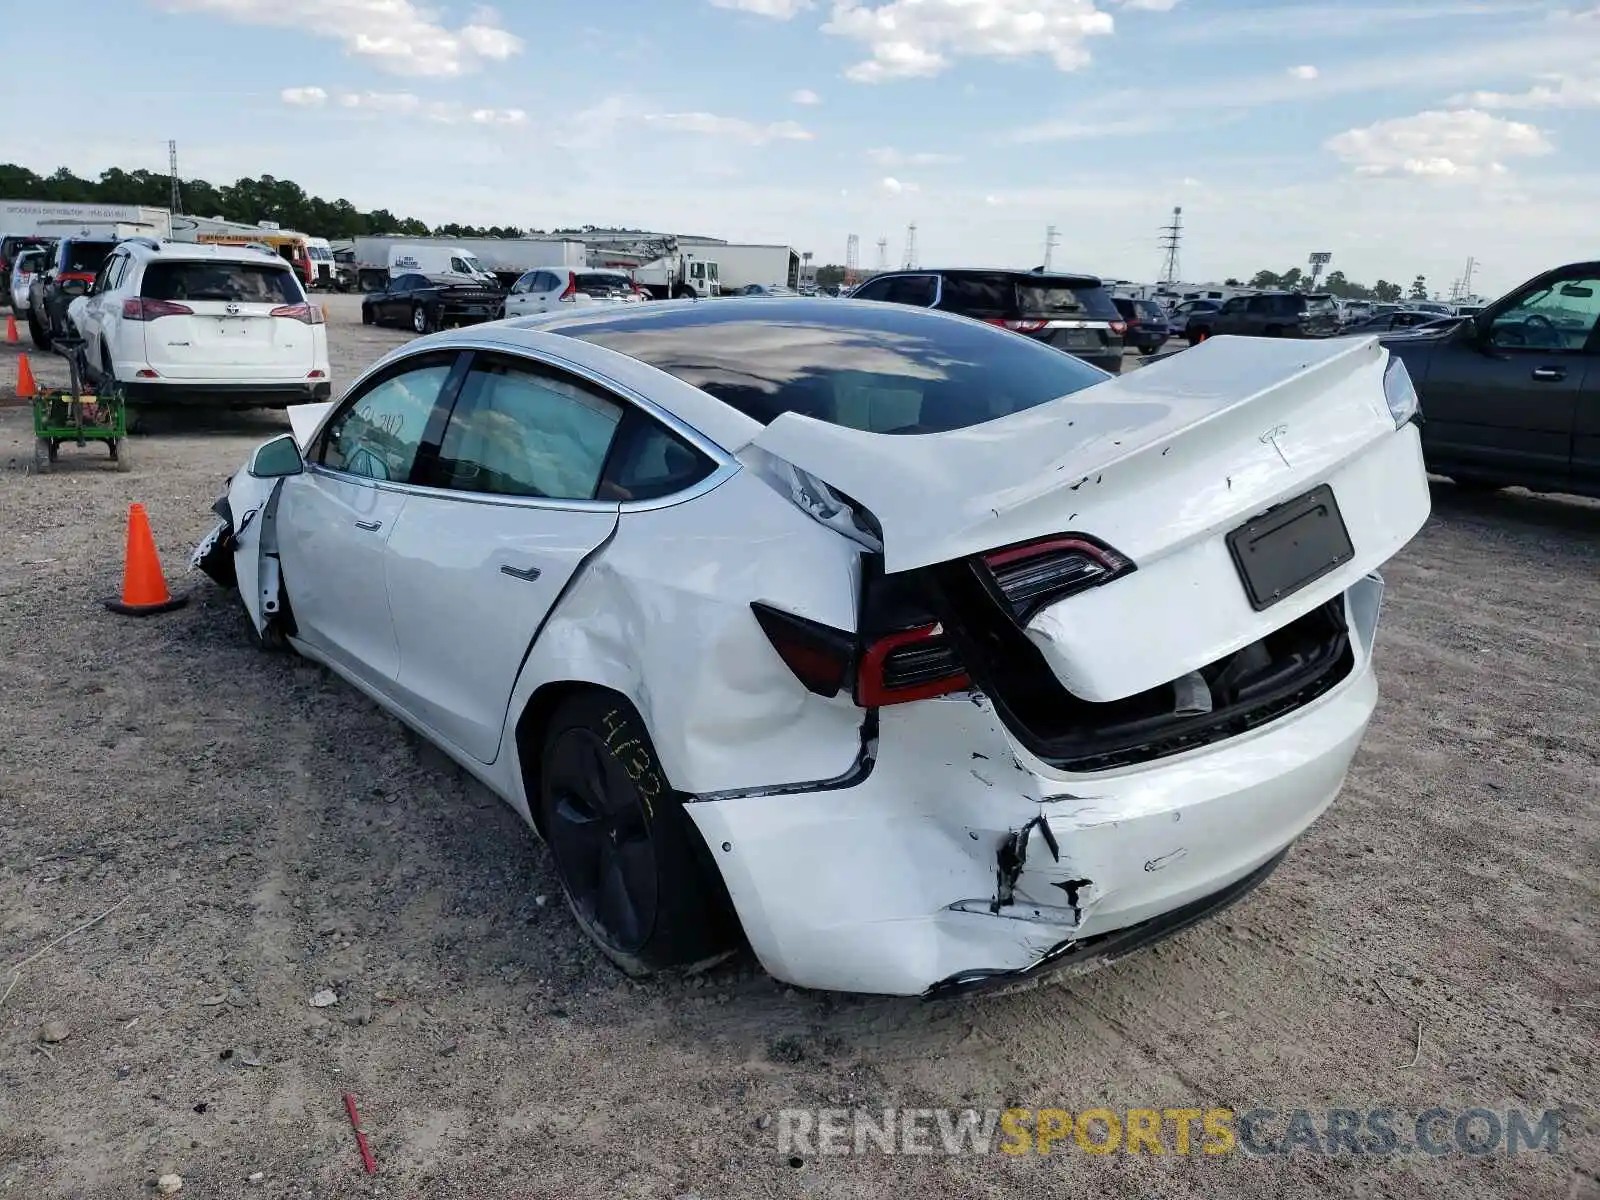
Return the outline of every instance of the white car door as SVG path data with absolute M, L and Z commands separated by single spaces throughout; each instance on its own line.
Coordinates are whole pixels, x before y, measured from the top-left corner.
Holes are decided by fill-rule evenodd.
M 341 401 L 308 452 L 305 472 L 286 480 L 277 511 L 279 559 L 297 638 L 331 661 L 383 691 L 391 687 L 400 662 L 385 582 L 383 554 L 409 498 L 405 489 L 425 440 L 443 419 L 442 401 L 460 352 L 446 351 L 402 361 Z
M 478 354 L 460 392 L 427 487 L 412 489 L 386 552 L 386 577 L 399 653 L 397 701 L 417 719 L 479 762 L 494 762 L 517 673 L 543 621 L 576 571 L 611 537 L 618 521 L 618 499 L 596 497 L 609 446 L 628 407 L 622 400 L 575 376 L 516 357 Z
M 531 271 L 524 274 L 513 284 L 506 297 L 504 304 L 506 316 L 511 317 L 523 315 L 528 311 L 529 288 L 537 273 Z

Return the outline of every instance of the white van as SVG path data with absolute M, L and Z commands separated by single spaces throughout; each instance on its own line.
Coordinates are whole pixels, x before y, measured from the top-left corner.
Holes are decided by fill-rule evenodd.
M 408 274 L 420 274 L 435 278 L 457 279 L 499 287 L 498 279 L 475 257 L 463 248 L 412 243 L 390 246 L 388 261 L 388 272 L 391 279 Z

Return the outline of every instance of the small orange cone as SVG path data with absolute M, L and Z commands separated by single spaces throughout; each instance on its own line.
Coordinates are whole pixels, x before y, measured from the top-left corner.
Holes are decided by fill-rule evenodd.
M 109 599 L 104 602 L 109 610 L 125 615 L 146 616 L 177 609 L 187 603 L 188 596 L 173 596 L 166 585 L 146 511 L 141 503 L 132 503 L 129 510 L 125 558 L 124 582 L 120 599 Z
M 7 317 L 6 332 L 6 339 L 7 343 L 16 344 L 19 340 L 19 335 L 14 315 L 8 313 Z
M 23 353 L 18 356 L 18 372 L 16 394 L 19 399 L 32 400 L 37 393 L 38 389 L 27 354 Z

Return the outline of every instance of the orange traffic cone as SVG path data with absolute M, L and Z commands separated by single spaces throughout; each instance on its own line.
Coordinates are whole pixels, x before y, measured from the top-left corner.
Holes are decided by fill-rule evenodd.
M 27 354 L 23 353 L 18 355 L 17 381 L 16 394 L 19 399 L 32 400 L 37 393 L 38 389 Z
M 124 582 L 120 599 L 109 599 L 104 602 L 109 610 L 125 615 L 145 616 L 172 610 L 187 604 L 187 596 L 173 596 L 166 585 L 147 515 L 142 504 L 132 503 L 129 510 L 125 558 Z
M 7 317 L 6 332 L 6 342 L 14 344 L 19 341 L 19 335 L 14 315 L 8 313 Z

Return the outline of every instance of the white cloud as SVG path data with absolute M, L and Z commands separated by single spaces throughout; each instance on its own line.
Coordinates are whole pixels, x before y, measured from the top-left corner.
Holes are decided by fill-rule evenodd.
M 792 93 L 790 98 L 793 103 L 803 105 L 817 105 L 821 103 L 821 98 L 816 92 L 809 89 L 799 89 Z
M 892 79 L 936 75 L 949 65 L 951 56 L 1015 59 L 1039 54 L 1048 55 L 1060 71 L 1076 70 L 1089 62 L 1086 40 L 1113 33 L 1113 17 L 1088 0 L 893 0 L 873 6 L 854 0 L 836 0 L 830 20 L 822 27 L 825 32 L 867 45 L 871 57 L 848 68 L 845 75 L 855 81 L 869 83 Z
M 243 24 L 297 29 L 311 36 L 331 38 L 343 43 L 347 52 L 370 59 L 381 68 L 397 74 L 434 77 L 454 77 L 476 69 L 485 61 L 502 61 L 523 50 L 522 39 L 500 27 L 493 9 L 478 9 L 467 23 L 454 31 L 439 23 L 434 13 L 408 0 L 159 0 L 168 11 L 206 13 Z
M 1004 202 L 1003 198 L 994 194 L 988 194 L 984 196 L 985 204 L 992 207 L 998 207 L 1003 206 Z
M 1414 116 L 1380 121 L 1366 128 L 1351 129 L 1328 140 L 1326 147 L 1362 175 L 1405 175 L 1440 178 L 1478 178 L 1486 174 L 1506 173 L 1503 159 L 1548 154 L 1554 147 L 1536 126 L 1500 119 L 1478 109 L 1447 111 L 1427 111 Z
M 905 186 L 898 179 L 891 177 L 884 177 L 881 181 L 880 185 L 883 190 L 890 194 L 899 194 L 905 190 Z
M 1482 109 L 1560 109 L 1600 107 L 1600 76 L 1583 77 L 1548 74 L 1542 76 L 1526 91 L 1516 93 L 1474 92 L 1451 98 L 1450 104 L 1463 104 Z
M 801 11 L 812 7 L 812 0 L 709 0 L 714 7 L 742 11 L 779 20 L 789 20 Z
M 300 106 L 320 106 L 331 98 L 343 109 L 376 114 L 423 117 L 436 122 L 447 124 L 467 122 L 490 126 L 521 125 L 527 121 L 527 113 L 520 109 L 473 108 L 457 102 L 425 102 L 415 94 L 407 92 L 342 91 L 331 93 L 319 87 L 285 89 L 281 96 L 285 103 Z
M 1316 80 L 1319 75 L 1318 68 L 1313 65 L 1306 64 L 1294 66 L 1288 69 L 1288 73 L 1294 78 L 1307 81 Z
M 1167 12 L 1173 10 L 1181 0 L 1116 0 L 1129 10 L 1140 10 L 1156 12 Z
M 934 152 L 903 153 L 892 148 L 885 147 L 868 149 L 865 156 L 873 163 L 886 168 L 894 168 L 908 166 L 925 166 L 950 164 L 962 161 L 959 155 Z
M 1141 135 L 1166 128 L 1171 124 L 1172 115 L 1164 112 L 1150 112 L 1131 117 L 1092 121 L 1069 119 L 1049 120 L 1017 128 L 1006 133 L 1001 139 L 1004 143 L 1019 144 L 1058 141 L 1073 141 Z
M 1255 38 L 1281 43 L 1292 41 L 1321 42 L 1331 39 L 1360 39 L 1384 28 L 1442 21 L 1460 27 L 1475 18 L 1497 18 L 1550 11 L 1547 0 L 1406 0 L 1402 3 L 1363 5 L 1358 11 L 1346 4 L 1295 3 L 1234 9 L 1217 8 L 1206 12 L 1203 18 L 1178 25 L 1165 32 L 1164 40 L 1177 42 L 1230 41 Z
M 667 130 L 724 138 L 752 145 L 759 145 L 773 141 L 810 141 L 816 136 L 792 120 L 762 124 L 739 118 L 721 116 L 705 112 L 646 114 L 645 121 Z

